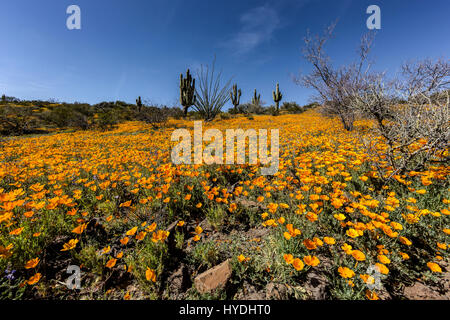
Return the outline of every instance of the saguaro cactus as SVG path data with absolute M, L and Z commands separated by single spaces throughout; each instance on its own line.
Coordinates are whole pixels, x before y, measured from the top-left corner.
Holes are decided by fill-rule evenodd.
M 254 105 L 258 105 L 259 107 L 260 103 L 260 94 L 257 95 L 257 92 L 255 88 L 254 93 L 254 97 L 252 99 L 252 104 Z
M 279 90 L 279 83 L 277 83 L 276 87 L 276 91 L 273 91 L 273 99 L 276 104 L 276 108 L 278 114 L 279 111 L 279 103 L 282 99 L 282 94 Z
M 238 90 L 237 88 L 237 84 L 234 84 L 230 93 L 231 101 L 234 106 L 234 110 L 236 113 L 237 109 L 238 104 L 239 106 L 241 94 L 241 89 Z
M 138 108 L 138 112 L 140 113 L 142 109 L 142 105 L 143 107 L 140 95 L 137 100 L 136 98 L 136 105 Z
M 188 70 L 187 68 L 186 77 L 187 78 L 183 78 L 183 74 L 180 74 L 180 102 L 181 104 L 184 108 L 184 115 L 186 118 L 187 114 L 188 108 L 194 104 L 196 100 L 195 91 L 195 79 L 192 79 L 189 68 Z

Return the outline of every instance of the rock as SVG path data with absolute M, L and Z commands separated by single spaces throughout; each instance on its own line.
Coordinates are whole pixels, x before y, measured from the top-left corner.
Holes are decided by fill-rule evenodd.
M 251 228 L 253 229 L 249 229 L 244 235 L 250 239 L 259 238 L 261 239 L 265 237 L 269 234 L 271 230 L 268 228 Z
M 244 298 L 239 300 L 264 300 L 264 296 L 265 297 L 264 293 L 258 291 L 258 292 L 247 293 L 249 294 L 245 296 L 244 297 Z
M 242 287 L 237 293 L 234 297 L 234 299 L 239 300 L 263 300 L 265 299 L 265 295 L 263 291 L 259 290 L 253 285 L 250 284 L 246 281 L 245 280 L 242 286 Z
M 265 210 L 268 208 L 264 204 L 250 200 L 240 197 L 242 198 L 236 198 L 236 202 L 237 202 L 241 205 L 246 208 L 256 208 L 258 209 Z
M 450 300 L 450 265 L 446 262 L 441 262 L 440 265 L 442 269 L 443 273 L 440 277 L 440 280 L 434 285 L 427 285 L 422 282 L 418 281 L 411 286 L 405 288 L 403 294 L 405 298 L 412 300 Z
M 449 300 L 450 298 L 450 294 L 446 294 L 442 295 L 434 289 L 420 282 L 416 282 L 413 286 L 405 288 L 404 293 L 403 293 L 406 298 L 410 300 Z
M 202 222 L 201 221 L 199 225 L 203 230 L 203 232 L 212 232 L 214 230 L 213 226 L 209 223 L 208 219 L 204 219 Z
M 325 300 L 327 297 L 327 280 L 324 276 L 311 272 L 307 274 L 307 280 L 304 286 L 310 298 L 310 299 L 317 300 Z
M 211 292 L 216 289 L 225 287 L 225 286 L 230 278 L 232 273 L 230 262 L 230 258 L 222 263 L 204 272 L 196 277 L 194 281 L 196 289 L 201 293 Z
M 181 299 L 184 293 L 191 285 L 189 274 L 186 266 L 182 264 L 178 269 L 178 270 L 171 275 L 170 276 L 167 281 L 168 285 L 168 293 L 171 299 Z
M 119 288 L 123 289 L 130 285 L 132 281 L 132 277 L 130 273 L 123 269 L 118 269 L 116 266 L 112 271 L 112 272 L 104 282 L 103 285 L 104 289 L 107 290 L 113 288 Z
M 175 221 L 166 228 L 168 229 L 166 229 L 169 233 L 169 235 L 167 241 L 169 249 L 170 250 L 172 250 L 175 246 L 175 230 L 179 221 Z
M 270 282 L 266 287 L 266 299 L 269 300 L 286 300 L 288 297 L 288 290 L 285 284 L 284 286 L 283 284 Z
M 168 232 L 172 233 L 174 232 L 177 225 L 179 221 L 180 220 L 176 220 L 167 227 L 167 231 L 170 231 Z

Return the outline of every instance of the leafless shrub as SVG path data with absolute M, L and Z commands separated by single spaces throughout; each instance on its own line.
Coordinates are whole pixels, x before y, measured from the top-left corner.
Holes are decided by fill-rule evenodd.
M 358 59 L 354 62 L 348 65 L 336 68 L 331 64 L 330 57 L 324 52 L 324 47 L 327 42 L 332 36 L 336 23 L 328 27 L 322 36 L 312 36 L 308 33 L 304 40 L 303 57 L 314 67 L 310 74 L 301 74 L 293 80 L 297 83 L 305 87 L 314 89 L 318 94 L 313 98 L 323 104 L 322 111 L 325 115 L 338 116 L 342 122 L 345 129 L 349 131 L 353 130 L 353 125 L 358 110 L 352 105 L 353 99 L 351 95 L 355 92 L 360 92 L 365 82 L 363 81 L 369 71 L 371 64 L 368 60 L 368 56 L 373 42 L 373 33 L 368 33 L 362 37 L 360 46 L 358 52 Z
M 441 162 L 448 162 L 449 158 L 448 153 L 450 134 L 449 92 L 450 68 L 449 62 L 441 59 L 434 61 L 426 60 L 402 65 L 402 72 L 394 80 L 387 80 L 385 74 L 372 74 L 364 78 L 363 90 L 354 91 L 352 104 L 366 116 L 373 119 L 375 123 L 372 129 L 374 140 L 368 141 L 366 136 L 364 142 L 370 154 L 382 161 L 378 165 L 379 171 L 383 173 L 381 177 L 387 180 L 406 171 L 411 171 L 423 169 L 429 164 L 435 164 Z M 400 100 L 407 102 L 400 104 L 393 103 Z M 382 139 L 374 138 L 378 136 Z
M 434 61 L 430 59 L 420 60 L 421 61 L 408 62 L 403 64 L 401 73 L 405 79 L 400 85 L 401 94 L 411 101 L 426 103 L 432 103 L 432 100 L 442 95 L 442 91 L 448 90 L 450 87 L 450 62 L 443 59 L 438 59 Z
M 167 121 L 168 117 L 167 107 L 166 109 L 153 106 L 144 106 L 141 111 L 141 112 L 138 113 L 137 118 L 138 120 L 143 121 L 151 125 L 156 128 L 159 125 L 163 124 Z

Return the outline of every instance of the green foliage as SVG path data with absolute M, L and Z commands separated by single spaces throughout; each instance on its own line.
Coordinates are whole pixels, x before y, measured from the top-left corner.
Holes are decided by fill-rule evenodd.
M 260 94 L 257 94 L 256 88 L 254 91 L 254 96 L 252 98 L 252 104 L 256 106 L 261 106 Z
M 180 102 L 181 104 L 184 108 L 184 114 L 185 118 L 187 116 L 188 108 L 196 103 L 195 86 L 195 79 L 193 79 L 190 73 L 190 69 L 187 69 L 186 76 L 186 78 L 183 78 L 183 74 L 180 74 Z
M 279 102 L 280 102 L 282 98 L 282 94 L 279 90 L 279 83 L 277 83 L 276 87 L 276 91 L 273 91 L 273 99 L 276 104 L 276 109 L 277 115 L 279 112 Z
M 233 109 L 232 109 L 228 111 L 232 114 L 260 114 L 258 115 L 265 114 L 266 112 L 266 108 L 262 107 L 262 106 L 249 103 L 244 103 L 246 104 L 241 104 L 237 107 L 236 111 Z
M 168 262 L 169 257 L 167 244 L 159 242 L 157 243 L 152 242 L 150 238 L 148 237 L 142 241 L 130 255 L 125 258 L 125 262 L 127 266 L 131 267 L 134 276 L 149 293 L 153 292 L 156 286 L 160 285 L 159 279 L 164 270 L 164 269 Z M 147 267 L 156 271 L 156 284 L 151 281 L 147 280 L 146 275 Z
M 234 84 L 232 88 L 232 92 L 230 92 L 230 96 L 232 104 L 233 104 L 235 112 L 237 109 L 238 104 L 239 106 L 241 94 L 241 89 L 238 90 L 237 88 L 237 84 Z
M 228 112 L 223 112 L 221 113 L 220 114 L 220 119 L 223 120 L 228 120 L 232 118 L 233 118 L 232 114 Z
M 198 268 L 199 272 L 203 271 L 214 266 L 218 264 L 222 255 L 223 255 L 222 250 L 218 243 L 213 242 L 215 241 L 208 240 L 208 241 L 197 244 L 193 250 L 190 253 L 188 257 L 188 261 Z
M 136 105 L 138 108 L 138 112 L 141 112 L 143 104 L 142 106 L 142 103 L 140 95 L 137 100 L 136 98 Z
M 103 271 L 104 266 L 104 262 L 99 255 L 95 246 L 91 245 L 86 245 L 81 249 L 79 253 L 74 253 L 74 257 L 78 263 L 82 264 L 83 266 L 96 274 L 101 275 Z
M 227 216 L 227 214 L 222 207 L 216 206 L 218 207 L 212 207 L 208 208 L 206 213 L 206 217 L 213 228 L 220 231 L 225 224 Z
M 308 110 L 318 106 L 318 103 L 314 102 L 307 105 L 303 106 L 298 105 L 296 102 L 284 102 L 281 107 L 280 111 L 285 111 L 286 113 L 295 114 L 299 114 L 304 112 Z
M 59 128 L 65 128 L 67 127 L 85 130 L 90 129 L 93 123 L 94 112 L 90 105 L 86 104 L 75 103 L 73 104 L 64 104 L 46 112 L 43 114 L 43 118 L 46 122 L 55 126 Z
M 27 288 L 26 286 L 20 286 L 21 282 L 20 279 L 15 279 L 14 277 L 14 273 L 11 274 L 12 279 L 10 280 L 5 276 L 6 277 L 1 276 L 0 279 L 0 300 L 21 300 Z M 10 273 L 13 270 L 9 270 Z
M 138 120 L 143 121 L 150 124 L 155 127 L 159 124 L 166 122 L 169 115 L 167 111 L 168 110 L 166 110 L 151 106 L 152 107 L 145 107 L 138 113 L 137 118 Z
M 140 120 L 149 123 L 155 126 L 164 122 L 170 117 L 180 119 L 183 115 L 183 111 L 177 107 L 170 108 L 166 106 L 145 106 L 140 97 L 136 101 L 138 106 L 121 101 L 109 102 L 103 102 L 93 105 L 85 103 L 52 103 L 48 101 L 32 100 L 34 101 L 21 101 L 16 98 L 10 97 L 5 97 L 6 102 L 0 102 L 0 135 L 5 136 L 15 136 L 27 134 L 32 134 L 47 133 L 56 129 L 65 129 L 69 128 L 86 130 L 90 129 L 109 130 L 114 129 L 120 122 Z
M 243 114 L 247 115 L 249 114 L 264 115 L 262 114 L 271 115 L 277 115 L 281 112 L 291 114 L 299 114 L 318 106 L 318 103 L 313 103 L 303 106 L 298 105 L 296 102 L 284 102 L 280 108 L 278 109 L 273 105 L 265 107 L 251 103 L 241 104 L 235 109 L 230 109 L 229 112 L 231 114 Z
M 10 135 L 20 135 L 33 133 L 37 132 L 38 125 L 37 120 L 33 115 L 32 107 L 18 107 L 6 105 L 2 105 L 0 108 L 0 133 L 7 136 Z
M 113 129 L 118 123 L 118 116 L 116 112 L 112 111 L 110 111 L 99 114 L 97 119 L 96 120 L 96 124 L 99 129 L 104 130 L 104 131 Z
M 185 239 L 184 233 L 177 231 L 175 233 L 175 247 L 180 250 L 183 248 L 184 244 L 184 237 Z
M 198 91 L 196 88 L 196 98 L 195 107 L 204 120 L 209 121 L 213 120 L 221 111 L 223 107 L 228 101 L 230 98 L 229 92 L 230 92 L 230 79 L 225 85 L 221 85 L 221 80 L 222 72 L 215 74 L 215 58 L 211 67 L 202 65 L 198 73 L 199 81 Z

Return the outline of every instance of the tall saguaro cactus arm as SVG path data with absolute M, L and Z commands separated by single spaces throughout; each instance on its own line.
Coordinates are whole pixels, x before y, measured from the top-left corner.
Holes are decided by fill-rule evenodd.
M 238 90 L 237 88 L 237 84 L 234 84 L 230 93 L 231 101 L 234 106 L 234 111 L 237 111 L 237 106 L 239 105 L 240 101 L 241 93 L 241 89 Z
M 254 91 L 254 95 L 252 99 L 252 104 L 256 105 L 260 105 L 260 94 L 257 94 L 256 88 Z
M 138 111 L 141 112 L 143 104 L 142 106 L 142 103 L 140 95 L 137 100 L 136 98 L 136 106 L 138 107 Z
M 183 74 L 180 74 L 180 102 L 181 104 L 184 108 L 184 116 L 188 116 L 187 115 L 188 108 L 194 104 L 196 100 L 195 91 L 195 79 L 193 79 L 190 73 L 190 69 L 187 69 L 186 76 L 186 78 L 183 78 Z
M 276 104 L 277 113 L 279 110 L 279 103 L 282 99 L 282 94 L 279 90 L 279 83 L 277 83 L 276 87 L 276 91 L 273 91 L 273 99 Z

